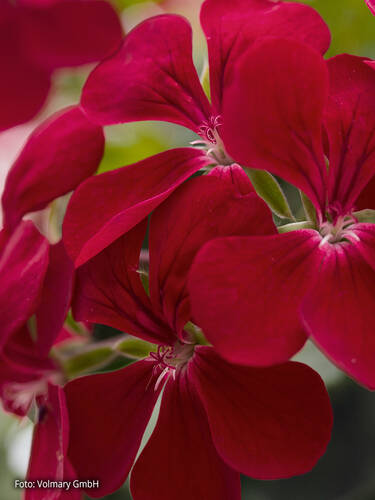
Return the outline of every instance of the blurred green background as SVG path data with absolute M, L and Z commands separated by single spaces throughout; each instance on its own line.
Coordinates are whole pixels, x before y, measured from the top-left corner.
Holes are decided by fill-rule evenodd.
M 307 348 L 298 357 L 318 370 L 327 383 L 334 409 L 335 423 L 332 440 L 326 454 L 311 473 L 290 480 L 264 482 L 243 478 L 243 500 L 375 500 L 375 395 L 362 388 L 332 367 L 312 345 L 308 344 Z M 187 145 L 193 138 L 190 132 L 177 126 L 150 122 L 110 127 L 106 128 L 107 145 L 100 172 L 126 165 L 171 147 Z M 306 0 L 305 2 L 319 11 L 331 29 L 332 43 L 328 56 L 344 52 L 375 58 L 375 19 L 366 7 L 364 0 Z M 2 412 L 0 418 L 0 500 L 19 500 L 22 492 L 13 488 L 14 478 L 22 478 L 25 473 L 31 437 L 31 425 L 26 421 L 21 422 Z M 199 0 L 172 0 L 151 3 L 140 0 L 114 0 L 115 4 L 121 12 L 124 26 L 127 31 L 145 17 L 167 11 L 182 13 L 190 19 L 194 28 L 194 57 L 199 71 L 202 67 L 206 53 L 205 40 L 199 28 Z M 55 79 L 55 92 L 42 116 L 43 117 L 64 106 L 78 101 L 81 87 L 91 67 L 61 71 Z M 126 484 L 119 492 L 105 498 L 113 500 L 132 499 Z M 104 327 L 97 334 L 104 337 L 109 334 Z

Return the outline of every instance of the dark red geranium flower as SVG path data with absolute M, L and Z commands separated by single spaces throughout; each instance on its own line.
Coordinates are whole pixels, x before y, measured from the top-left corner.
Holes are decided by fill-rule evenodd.
M 47 241 L 37 230 L 31 221 L 21 222 L 12 235 L 8 236 L 4 229 L 0 234 L 0 276 L 2 285 L 0 296 L 1 313 L 0 356 L 0 395 L 6 409 L 20 415 L 26 415 L 34 397 L 45 390 L 48 380 L 54 380 L 59 375 L 56 365 L 47 357 L 63 326 L 70 304 L 72 294 L 74 270 L 61 242 L 55 245 L 49 245 Z
M 56 113 L 33 131 L 7 176 L 2 200 L 4 226 L 9 232 L 14 229 L 25 214 L 45 208 L 54 199 L 67 193 L 75 188 L 84 180 L 96 171 L 101 160 L 104 150 L 104 136 L 102 127 L 91 123 L 87 118 L 79 106 L 72 106 Z
M 35 425 L 34 429 L 31 454 L 26 479 L 28 481 L 46 480 L 55 481 L 74 481 L 77 477 L 67 456 L 69 441 L 69 421 L 66 403 L 65 394 L 62 388 L 49 383 L 46 392 L 37 398 L 38 410 L 38 419 Z M 82 500 L 82 491 L 71 486 L 68 490 L 41 488 L 25 489 L 25 500 L 43 500 L 47 498 L 53 500 Z
M 374 176 L 375 170 L 375 72 L 364 59 L 347 55 L 338 56 L 326 61 L 313 49 L 299 42 L 283 39 L 270 39 L 253 46 L 238 65 L 236 76 L 227 90 L 224 105 L 227 120 L 224 125 L 223 136 L 231 155 L 239 162 L 267 170 L 284 178 L 304 191 L 315 205 L 318 220 L 315 229 L 304 229 L 273 236 L 223 239 L 207 244 L 197 258 L 190 282 L 194 314 L 214 344 L 228 360 L 254 363 L 249 324 L 260 330 L 266 339 L 276 331 L 285 344 L 292 343 L 302 327 L 332 360 L 350 375 L 369 388 L 375 389 L 375 337 L 374 333 L 375 279 L 375 225 L 359 223 L 353 211 L 364 208 L 375 208 Z M 232 336 L 235 332 L 247 347 L 240 351 L 232 347 Z M 272 349 L 272 343 L 265 342 L 264 349 Z
M 90 76 L 83 90 L 81 104 L 92 121 L 104 125 L 142 120 L 164 120 L 184 126 L 198 133 L 201 150 L 194 148 L 172 150 L 115 171 L 90 179 L 77 190 L 70 203 L 64 225 L 64 238 L 67 250 L 78 266 L 84 263 L 138 223 L 168 196 L 177 187 L 195 172 L 208 165 L 226 165 L 234 162 L 226 153 L 220 130 L 226 119 L 222 104 L 234 64 L 242 52 L 258 38 L 271 34 L 291 37 L 304 41 L 323 53 L 327 50 L 330 40 L 328 28 L 317 13 L 309 7 L 300 4 L 270 0 L 205 0 L 201 12 L 201 21 L 208 43 L 212 105 L 205 95 L 192 60 L 192 34 L 190 26 L 184 18 L 174 15 L 163 15 L 148 19 L 136 27 L 125 39 L 119 51 L 96 68 Z M 99 199 L 100 210 L 95 210 Z
M 262 200 L 252 192 L 250 182 L 239 166 L 214 169 L 210 175 L 193 179 L 181 186 L 151 216 L 149 240 L 149 297 L 143 288 L 138 270 L 140 251 L 147 224 L 146 219 L 77 270 L 78 284 L 74 307 L 76 318 L 109 325 L 156 344 L 157 348 L 146 358 L 118 371 L 78 378 L 65 386 L 71 433 L 68 455 L 79 478 L 95 477 L 101 481 L 100 489 L 90 492 L 90 496 L 100 497 L 119 488 L 132 468 L 131 489 L 135 500 L 167 500 L 201 498 L 207 500 L 240 500 L 239 472 L 261 479 L 283 478 L 308 471 L 323 453 L 330 436 L 332 417 L 328 397 L 320 377 L 305 365 L 291 362 L 268 368 L 239 367 L 224 361 L 211 346 L 198 345 L 196 337 L 185 326 L 191 317 L 186 282 L 191 263 L 197 251 L 204 242 L 222 235 L 270 234 L 275 232 L 270 212 Z M 154 432 L 137 460 L 136 456 L 142 437 L 164 384 L 160 414 Z M 302 334 L 299 345 L 305 340 Z
M 63 375 L 58 365 L 48 356 L 51 348 L 58 340 L 70 303 L 73 285 L 73 266 L 66 254 L 61 242 L 55 245 L 49 245 L 47 240 L 38 232 L 30 220 L 19 224 L 10 237 L 5 230 L 0 232 L 0 271 L 1 289 L 0 298 L 1 312 L 0 357 L 0 399 L 5 410 L 23 418 L 28 413 L 33 403 L 37 404 L 39 417 L 34 430 L 33 443 L 27 480 L 46 479 L 57 481 L 76 478 L 66 455 L 69 436 L 69 428 L 65 404 L 64 391 L 55 384 L 63 384 Z M 81 499 L 81 493 L 75 489 L 68 493 L 50 489 L 48 498 L 59 499 L 68 498 L 75 500 Z M 45 500 L 48 489 L 36 488 L 25 491 L 25 500 Z
M 0 61 L 2 77 L 0 81 L 0 131 L 31 119 L 41 108 L 47 96 L 50 86 L 51 75 L 56 68 L 75 66 L 100 60 L 115 50 L 121 41 L 122 31 L 118 17 L 109 3 L 101 0 L 51 0 L 47 1 L 33 0 L 0 0 Z

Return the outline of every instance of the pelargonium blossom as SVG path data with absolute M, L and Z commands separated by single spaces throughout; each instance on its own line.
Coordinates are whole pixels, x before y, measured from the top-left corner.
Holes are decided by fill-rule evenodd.
M 108 2 L 100 0 L 57 0 L 42 2 L 38 0 L 2 0 L 0 4 L 0 63 L 2 70 L 2 76 L 0 84 L 0 100 L 1 106 L 0 131 L 31 119 L 40 109 L 44 103 L 50 89 L 52 72 L 57 68 L 75 66 L 100 60 L 115 50 L 121 41 L 122 31 L 119 20 L 114 10 Z
M 70 304 L 73 289 L 74 269 L 72 263 L 68 257 L 61 242 L 55 245 L 49 245 L 48 241 L 42 236 L 31 221 L 21 222 L 12 235 L 8 236 L 5 230 L 0 232 L 0 245 L 1 309 L 2 325 L 0 337 L 0 394 L 6 409 L 20 415 L 27 414 L 34 396 L 45 390 L 47 381 L 52 381 L 57 373 L 57 367 L 48 356 L 52 346 L 56 341 L 63 327 Z
M 104 136 L 102 127 L 94 124 L 89 121 L 79 106 L 71 106 L 56 113 L 46 120 L 31 133 L 26 143 L 8 173 L 2 197 L 3 219 L 4 227 L 9 234 L 16 228 L 23 216 L 35 211 L 43 209 L 55 199 L 71 191 L 87 178 L 95 173 L 103 156 L 104 148 Z
M 320 377 L 310 368 L 299 363 L 291 362 L 268 368 L 238 367 L 223 360 L 212 346 L 199 344 L 196 326 L 185 327 L 191 318 L 186 282 L 192 260 L 203 242 L 222 235 L 271 234 L 275 232 L 270 212 L 262 200 L 253 192 L 249 181 L 239 166 L 216 169 L 209 175 L 190 180 L 174 192 L 151 216 L 149 239 L 149 296 L 142 285 L 138 268 L 140 252 L 147 225 L 146 219 L 77 270 L 78 282 L 73 310 L 76 318 L 101 323 L 120 329 L 156 345 L 147 357 L 119 370 L 75 379 L 65 386 L 71 436 L 68 455 L 79 477 L 100 479 L 100 489 L 90 492 L 90 496 L 100 497 L 119 488 L 132 468 L 130 487 L 135 500 L 165 500 L 201 498 L 208 500 L 240 500 L 239 471 L 262 480 L 288 477 L 308 471 L 322 454 L 329 440 L 332 418 L 328 397 Z M 136 458 L 143 434 L 164 385 L 160 412 L 156 427 L 142 452 Z
M 271 0 L 207 0 L 202 4 L 201 23 L 208 42 L 211 104 L 205 94 L 192 61 L 192 34 L 190 25 L 183 17 L 172 15 L 161 15 L 146 20 L 131 31 L 116 54 L 99 65 L 89 77 L 83 90 L 81 104 L 87 115 L 93 122 L 104 125 L 143 120 L 162 120 L 184 126 L 197 134 L 200 149 L 192 147 L 172 150 L 88 180 L 73 194 L 64 223 L 64 239 L 67 250 L 77 265 L 81 265 L 138 223 L 167 197 L 178 186 L 195 172 L 207 166 L 232 164 L 233 160 L 228 156 L 220 129 L 226 118 L 222 104 L 234 65 L 241 53 L 257 39 L 272 34 L 291 37 L 306 42 L 324 54 L 330 43 L 329 29 L 316 11 L 305 5 Z M 105 200 L 96 211 L 98 200 Z
M 69 430 L 64 392 L 58 385 L 62 385 L 64 377 L 60 367 L 49 355 L 51 347 L 58 342 L 72 294 L 74 268 L 61 243 L 49 245 L 47 240 L 39 233 L 30 220 L 19 224 L 10 237 L 5 230 L 0 232 L 0 274 L 2 286 L 0 302 L 2 319 L 0 341 L 0 399 L 5 410 L 22 417 L 28 414 L 33 404 L 38 408 L 27 480 L 46 479 L 54 480 L 74 479 L 75 475 L 67 457 Z M 50 499 L 69 498 L 76 500 L 81 499 L 81 493 L 76 490 L 66 495 L 59 490 L 26 489 L 25 500 L 43 500 L 48 493 Z
M 366 59 L 347 55 L 340 55 L 326 61 L 312 48 L 297 41 L 270 38 L 256 45 L 243 56 L 226 94 L 224 105 L 227 120 L 223 127 L 223 136 L 230 154 L 240 163 L 269 171 L 284 178 L 305 192 L 315 206 L 317 221 L 303 224 L 306 228 L 273 236 L 221 239 L 207 244 L 196 259 L 190 285 L 194 314 L 210 340 L 227 359 L 246 364 L 256 362 L 252 352 L 250 324 L 264 333 L 265 349 L 269 351 L 275 338 L 282 338 L 286 345 L 304 330 L 337 365 L 368 388 L 375 389 L 375 337 L 374 333 L 375 259 L 375 228 L 373 224 L 361 222 L 355 210 L 374 209 L 375 138 L 375 73 Z M 245 348 L 238 351 L 232 340 L 234 333 L 241 338 Z M 265 360 L 259 355 L 259 365 Z

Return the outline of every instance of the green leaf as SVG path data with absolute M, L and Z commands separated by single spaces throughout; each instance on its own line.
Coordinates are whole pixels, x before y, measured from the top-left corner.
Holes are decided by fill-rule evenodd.
M 113 358 L 114 353 L 111 347 L 98 347 L 72 357 L 68 359 L 64 362 L 64 368 L 68 377 L 73 377 L 86 372 L 93 371 L 98 368 L 104 363 L 108 361 Z
M 354 217 L 359 221 L 357 222 L 366 223 L 375 223 L 375 210 L 367 209 L 366 209 L 353 213 Z
M 204 65 L 200 78 L 201 84 L 206 95 L 209 101 L 211 102 L 211 96 L 210 81 L 209 66 L 208 61 L 206 58 Z
M 149 342 L 136 338 L 132 337 L 128 337 L 118 343 L 115 347 L 116 351 L 128 357 L 135 359 L 141 359 L 149 356 L 150 352 L 157 350 L 157 346 Z
M 317 222 L 316 211 L 314 206 L 310 199 L 309 199 L 303 191 L 300 191 L 300 195 L 302 203 L 307 220 L 312 222 L 315 226 L 316 227 L 317 226 Z
M 314 224 L 310 221 L 304 221 L 300 222 L 292 223 L 277 227 L 279 233 L 285 233 L 301 229 L 315 229 L 315 228 Z
M 266 202 L 269 207 L 278 217 L 282 218 L 295 219 L 292 213 L 286 197 L 276 179 L 269 173 L 267 171 L 249 168 L 245 168 L 245 171 L 250 179 L 258 195 Z

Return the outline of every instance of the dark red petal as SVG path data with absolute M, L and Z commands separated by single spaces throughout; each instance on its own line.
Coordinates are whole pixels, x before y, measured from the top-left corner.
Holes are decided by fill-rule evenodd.
M 246 365 L 262 366 L 286 361 L 301 348 L 306 339 L 299 317 L 298 310 L 301 299 L 309 286 L 321 259 L 321 252 L 317 249 L 322 237 L 312 230 L 301 230 L 274 236 L 265 236 L 221 238 L 206 244 L 196 257 L 189 276 L 189 289 L 194 321 L 202 328 L 207 338 L 224 358 L 230 361 Z
M 271 213 L 263 201 L 251 191 L 252 187 L 247 175 L 240 169 L 240 173 L 226 176 L 223 171 L 236 171 L 236 167 L 219 168 L 220 178 L 215 175 L 198 177 L 190 180 L 175 191 L 170 198 L 155 211 L 151 218 L 149 246 L 150 252 L 150 286 L 151 300 L 167 319 L 170 325 L 175 331 L 180 332 L 190 317 L 190 305 L 186 286 L 187 276 L 193 260 L 197 252 L 207 241 L 222 236 L 258 234 L 259 235 L 272 234 L 276 232 Z M 247 190 L 250 194 L 242 195 L 238 187 L 239 182 L 243 191 L 247 182 Z M 231 179 L 236 179 L 236 185 Z M 238 176 L 242 181 L 237 181 Z
M 314 340 L 329 357 L 343 370 L 362 384 L 371 389 L 375 389 L 375 368 L 374 364 L 375 350 L 374 320 L 375 290 L 375 271 L 373 267 L 375 263 L 375 229 L 369 225 L 360 224 L 354 229 L 361 241 L 354 243 L 344 243 L 333 245 L 327 244 L 323 247 L 325 254 L 316 270 L 318 277 L 316 284 L 306 296 L 302 302 L 301 313 L 304 324 Z M 365 261 L 372 260 L 372 267 Z
M 14 228 L 25 213 L 44 208 L 50 201 L 72 190 L 85 179 L 96 171 L 102 157 L 104 149 L 104 137 L 102 128 L 89 122 L 79 107 L 72 107 L 54 115 L 37 128 L 32 134 L 8 174 L 2 199 L 5 227 Z
M 1 320 L 0 351 L 10 334 L 19 329 L 35 311 L 38 304 L 48 263 L 49 246 L 47 240 L 37 231 L 32 222 L 21 222 L 21 223 L 9 238 L 0 256 L 0 316 Z
M 63 327 L 66 316 L 70 307 L 70 303 L 72 295 L 74 274 L 74 267 L 72 262 L 66 253 L 62 240 L 59 243 L 51 246 L 49 256 L 49 264 L 43 287 L 40 304 L 36 313 L 37 341 L 37 345 L 41 354 L 47 355 L 60 332 Z
M 151 380 L 153 364 L 147 361 L 139 361 L 123 369 L 103 374 L 97 374 L 76 379 L 65 386 L 65 390 L 70 422 L 70 436 L 69 457 L 76 471 L 79 478 L 94 478 L 100 480 L 100 485 L 98 489 L 88 491 L 91 497 L 101 497 L 118 489 L 125 480 L 134 462 L 144 432 L 159 394 Z
M 223 93 L 226 83 L 234 64 L 245 50 L 255 41 L 259 38 L 267 36 L 289 37 L 305 42 L 320 52 L 325 53 L 330 43 L 330 35 L 328 27 L 316 11 L 307 6 L 294 3 L 269 0 L 236 0 L 228 2 L 227 0 L 206 0 L 203 4 L 201 12 L 201 23 L 207 38 L 209 54 L 211 89 L 211 95 L 215 109 L 220 112 Z
M 145 235 L 147 222 L 144 221 L 104 250 L 77 270 L 77 281 L 74 298 L 73 309 L 75 319 L 108 325 L 149 341 L 164 344 L 174 344 L 175 336 L 161 318 L 155 314 L 141 282 L 139 272 L 139 258 L 141 246 Z
M 100 60 L 112 53 L 120 44 L 122 37 L 122 28 L 118 17 L 110 3 L 99 0 L 90 1 L 84 0 L 58 0 L 53 2 L 23 2 L 23 8 L 20 12 L 20 29 L 25 51 L 34 62 L 39 66 L 51 69 L 66 66 L 76 66 Z
M 149 441 L 136 462 L 131 475 L 131 490 L 136 500 L 189 500 L 195 499 L 214 500 L 240 500 L 241 496 L 240 491 L 239 475 L 225 464 L 219 456 L 213 444 L 204 410 L 194 389 L 188 381 L 185 373 L 177 377 L 176 382 L 170 381 L 164 390 L 160 412 L 156 427 Z
M 56 481 L 71 480 L 75 479 L 73 470 L 67 458 L 67 454 L 69 439 L 69 423 L 65 397 L 63 389 L 57 386 L 49 384 L 48 389 L 48 396 L 39 398 L 39 420 L 35 426 L 29 467 L 26 480 L 30 481 L 45 480 Z M 34 488 L 36 489 L 25 489 L 25 500 L 44 500 L 47 498 L 69 498 L 72 500 L 78 500 L 82 497 L 77 490 L 68 496 L 59 496 L 62 492 L 55 489 Z
M 10 2 L 2 1 L 0 7 L 0 65 L 1 69 L 0 90 L 0 105 L 1 109 L 0 120 L 0 131 L 27 121 L 37 114 L 44 103 L 50 87 L 50 76 L 48 71 L 39 67 L 30 61 L 20 40 L 18 9 L 14 8 Z
M 225 362 L 210 347 L 199 347 L 188 368 L 190 377 L 194 381 L 206 410 L 214 443 L 222 458 L 232 467 L 256 479 L 280 479 L 308 472 L 323 454 L 330 439 L 333 419 L 329 398 L 320 376 L 309 367 L 300 363 L 290 362 L 278 366 L 266 368 L 253 368 L 233 366 Z
M 76 190 L 69 204 L 64 222 L 63 230 L 64 242 L 68 252 L 77 266 L 82 264 L 97 254 L 133 227 L 143 219 L 164 200 L 184 181 L 194 173 L 209 163 L 209 157 L 192 148 L 170 150 L 134 164 L 89 179 Z
M 330 204 L 343 214 L 351 210 L 357 197 L 375 173 L 375 71 L 367 65 L 363 58 L 347 55 L 341 55 L 327 61 L 330 74 L 330 95 L 325 115 L 325 125 L 328 133 L 329 141 L 330 178 L 329 195 Z
M 325 180 L 326 170 L 322 146 L 322 118 L 328 90 L 328 74 L 325 62 L 317 52 L 306 45 L 292 40 L 272 38 L 255 44 L 240 60 L 232 80 L 226 89 L 224 99 L 223 126 L 223 138 L 229 154 L 237 161 L 243 165 L 267 170 L 282 177 L 304 191 L 317 207 L 323 210 L 325 201 Z
M 83 90 L 82 104 L 89 116 L 99 124 L 109 124 L 143 120 L 161 120 L 176 123 L 198 131 L 200 125 L 209 119 L 211 114 L 209 103 L 203 91 L 192 60 L 192 34 L 190 25 L 184 18 L 174 15 L 160 15 L 146 20 L 130 32 L 119 51 L 111 58 L 99 65 L 90 76 Z
M 24 373 L 30 374 L 33 378 L 38 377 L 47 372 L 51 372 L 56 370 L 56 364 L 45 354 L 40 352 L 38 344 L 33 340 L 31 332 L 27 326 L 24 326 L 11 336 L 5 345 L 2 354 L 2 359 L 7 362 L 9 369 Z M 14 380 L 17 381 L 16 372 L 13 376 Z M 10 376 L 6 379 L 11 380 Z
M 371 209 L 375 210 L 375 177 L 374 175 L 370 181 L 369 181 L 356 200 L 354 205 L 356 210 Z
M 56 371 L 56 366 L 51 359 L 40 355 L 27 327 L 24 326 L 11 336 L 6 344 L 0 357 L 0 396 L 4 409 L 16 415 L 23 417 L 27 414 L 34 397 L 35 389 L 43 387 L 46 383 L 46 377 Z

